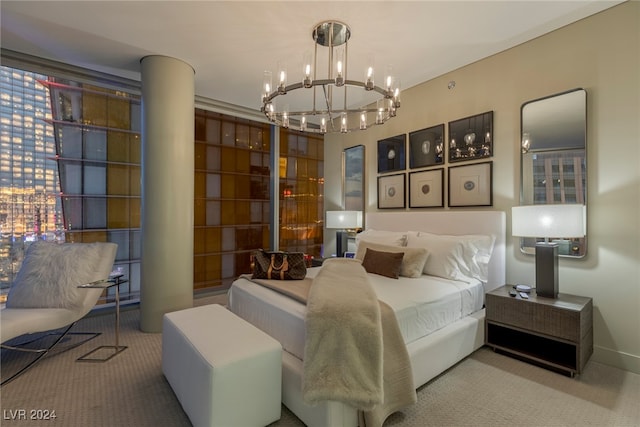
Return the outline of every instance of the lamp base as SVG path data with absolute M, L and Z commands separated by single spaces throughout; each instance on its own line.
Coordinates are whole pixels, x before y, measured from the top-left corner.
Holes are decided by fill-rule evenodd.
M 348 250 L 348 243 L 349 231 L 336 231 L 336 257 L 344 257 L 344 253 Z
M 558 246 L 556 243 L 538 242 L 535 247 L 536 271 L 535 277 L 536 281 L 536 295 L 549 298 L 557 298 L 559 288 L 558 281 Z

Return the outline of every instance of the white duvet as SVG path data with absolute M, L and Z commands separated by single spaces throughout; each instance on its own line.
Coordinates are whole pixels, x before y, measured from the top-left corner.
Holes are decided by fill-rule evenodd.
M 395 312 L 404 341 L 408 344 L 456 321 L 461 318 L 481 309 L 484 303 L 484 289 L 481 282 L 466 283 L 425 275 L 419 278 L 405 278 L 393 279 L 369 273 L 370 281 L 380 300 L 388 304 Z M 304 354 L 305 328 L 304 324 L 305 306 L 283 295 L 241 277 L 233 283 L 229 291 L 229 307 L 231 311 L 255 325 L 279 341 L 285 350 L 302 360 Z M 314 277 L 321 267 L 308 269 L 308 277 Z

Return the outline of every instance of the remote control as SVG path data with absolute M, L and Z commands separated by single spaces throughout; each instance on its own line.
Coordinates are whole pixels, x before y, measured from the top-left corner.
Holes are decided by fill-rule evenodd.
M 528 294 L 524 292 L 520 292 L 520 294 L 521 298 L 526 299 L 530 298 L 529 297 Z
M 509 293 L 509 294 L 511 297 L 515 297 L 517 294 L 518 293 L 514 290 L 510 290 Z

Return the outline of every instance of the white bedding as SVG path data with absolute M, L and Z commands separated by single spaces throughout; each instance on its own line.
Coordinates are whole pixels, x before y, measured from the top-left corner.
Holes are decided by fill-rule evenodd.
M 371 229 L 406 234 L 408 230 L 444 235 L 482 235 L 495 237 L 493 249 L 487 268 L 486 281 L 483 286 L 476 283 L 470 290 L 462 283 L 464 290 L 455 297 L 449 293 L 451 288 L 458 288 L 450 280 L 435 279 L 437 288 L 428 291 L 445 295 L 445 299 L 438 303 L 430 302 L 421 295 L 405 300 L 397 300 L 401 294 L 396 291 L 403 281 L 391 280 L 392 285 L 376 289 L 382 300 L 386 299 L 396 312 L 411 361 L 414 385 L 418 387 L 428 382 L 485 344 L 484 327 L 485 310 L 481 309 L 433 332 L 419 339 L 414 338 L 424 332 L 422 326 L 437 329 L 452 314 L 447 314 L 447 301 L 462 313 L 483 306 L 483 294 L 505 284 L 506 213 L 499 211 L 445 211 L 389 212 L 367 212 L 365 221 L 367 229 Z M 278 339 L 284 345 L 283 360 L 283 379 L 282 402 L 309 427 L 358 427 L 358 413 L 353 407 L 331 400 L 311 407 L 303 401 L 302 387 L 304 372 L 301 357 L 303 353 L 305 307 L 285 296 L 243 279 L 238 279 L 229 292 L 231 309 L 239 315 Z M 426 306 L 436 307 L 436 315 L 427 317 L 420 310 Z M 309 269 L 310 276 L 314 274 L 315 269 Z
M 406 344 L 410 343 L 481 309 L 484 303 L 484 289 L 481 282 L 466 283 L 424 275 L 420 278 L 406 278 L 392 279 L 369 273 L 370 281 L 380 300 L 388 304 L 395 312 L 402 335 Z M 229 306 L 232 311 L 255 325 L 279 341 L 288 352 L 302 360 L 304 352 L 305 332 L 304 320 L 305 306 L 281 294 L 254 283 L 241 277 L 234 282 L 229 291 Z M 308 269 L 308 277 L 314 277 L 321 267 Z

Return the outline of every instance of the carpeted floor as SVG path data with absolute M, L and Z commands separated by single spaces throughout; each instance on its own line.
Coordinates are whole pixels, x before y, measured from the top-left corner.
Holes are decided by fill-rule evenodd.
M 605 426 L 640 427 L 640 376 L 590 361 L 583 375 L 573 379 L 493 352 L 483 348 L 418 390 L 418 404 L 388 418 L 384 426 Z M 99 345 L 112 345 L 114 340 L 114 315 L 87 317 L 76 325 L 75 331 L 102 331 L 101 336 L 72 350 L 45 358 L 39 365 L 0 390 L 2 416 L 0 424 L 4 426 L 125 427 L 187 426 L 191 425 L 161 371 L 161 334 L 140 333 L 138 309 L 123 311 L 121 318 L 121 344 L 129 346 L 127 350 L 105 363 L 77 363 L 75 359 Z M 24 357 L 3 351 L 2 362 L 3 379 Z M 271 426 L 285 427 L 304 425 L 283 406 L 281 420 Z M 31 416 L 42 417 L 48 414 L 56 413 L 53 420 L 31 420 Z M 218 301 L 201 299 L 198 304 Z

